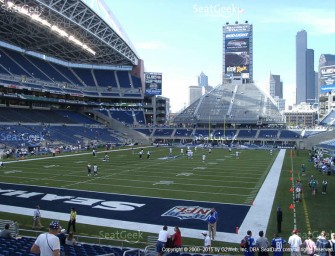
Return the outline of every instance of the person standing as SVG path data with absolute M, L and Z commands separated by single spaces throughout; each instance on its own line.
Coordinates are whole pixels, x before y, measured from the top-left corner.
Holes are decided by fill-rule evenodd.
M 247 231 L 247 236 L 245 238 L 247 241 L 247 245 L 245 249 L 244 254 L 246 256 L 254 256 L 254 250 L 255 252 L 254 248 L 256 244 L 254 238 L 252 236 L 252 231 L 250 230 Z
M 327 186 L 328 183 L 326 179 L 323 179 L 322 184 L 322 194 L 326 194 Z
M 326 232 L 324 231 L 322 231 L 316 243 L 316 253 L 320 256 L 328 256 L 331 248 L 331 244 L 330 243 L 326 238 Z
M 269 246 L 269 242 L 267 238 L 265 236 L 264 238 L 264 233 L 263 231 L 259 231 L 259 237 L 256 241 L 256 246 L 258 249 L 258 255 L 261 256 L 267 256 L 269 255 L 268 250 Z
M 163 248 L 165 248 L 168 238 L 169 238 L 168 227 L 165 225 L 161 231 L 159 232 L 158 239 L 156 245 L 156 251 L 158 254 L 158 256 L 162 256 L 164 252 L 163 253 Z
M 39 254 L 42 256 L 60 256 L 60 242 L 58 237 L 56 236 L 59 230 L 59 222 L 57 221 L 52 221 L 49 226 L 49 232 L 47 233 L 43 233 L 38 236 L 35 242 L 31 248 L 31 253 Z
M 75 232 L 76 234 L 76 219 L 77 213 L 75 208 L 73 207 L 72 206 L 70 213 L 70 219 L 68 223 L 68 226 L 67 233 L 70 233 L 70 230 L 71 226 L 72 226 L 74 234 Z
M 210 236 L 209 236 L 207 231 L 203 231 L 205 232 L 202 232 L 202 234 L 204 237 L 204 247 L 210 247 L 211 245 L 211 240 Z
M 94 165 L 93 168 L 93 175 L 96 176 L 97 176 L 98 172 L 98 167 L 95 163 Z
M 149 161 L 151 153 L 150 151 L 147 151 L 147 158 Z
M 293 234 L 289 237 L 288 244 L 290 244 L 291 248 L 291 255 L 294 256 L 301 256 L 301 251 L 302 241 L 299 235 L 298 236 L 298 231 L 299 230 L 295 229 L 293 230 Z
M 182 246 L 182 241 L 181 232 L 178 226 L 177 225 L 174 229 L 174 233 L 175 232 L 172 236 L 172 239 L 173 247 L 177 248 L 181 248 Z
M 209 237 L 213 240 L 215 239 L 217 226 L 218 216 L 218 212 L 214 209 L 216 208 L 212 208 L 208 217 L 207 218 L 208 227 Z
M 273 239 L 272 240 L 271 246 L 273 247 L 274 256 L 283 256 L 284 250 L 283 250 L 285 243 L 286 245 L 286 240 L 281 237 L 280 238 L 278 234 L 275 234 Z
M 88 176 L 91 176 L 91 165 L 92 164 L 88 163 L 87 168 Z
M 331 247 L 331 254 L 330 252 L 331 256 L 335 256 L 335 233 L 331 233 L 331 239 L 329 240 Z
M 282 208 L 278 206 L 277 209 L 277 232 L 278 234 L 281 233 L 281 226 L 283 218 L 283 214 L 281 209 Z
M 316 248 L 316 244 L 315 243 L 312 239 L 313 235 L 311 234 L 309 234 L 307 239 L 304 241 L 303 245 L 306 250 L 306 253 L 311 256 L 313 256 L 315 252 Z
M 40 207 L 41 206 L 37 205 L 35 211 L 34 209 L 33 224 L 32 229 L 38 228 L 42 228 L 44 227 L 41 223 L 41 218 Z

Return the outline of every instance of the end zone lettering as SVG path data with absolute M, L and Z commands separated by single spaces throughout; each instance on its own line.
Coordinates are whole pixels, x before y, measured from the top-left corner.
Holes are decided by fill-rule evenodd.
M 62 201 L 67 204 L 73 204 L 86 206 L 90 206 L 93 208 L 106 210 L 117 211 L 131 211 L 137 208 L 142 207 L 146 204 L 141 204 L 129 202 L 113 201 L 107 201 L 100 199 L 89 198 L 70 196 L 61 196 L 54 194 L 50 194 L 35 192 L 29 192 L 20 190 L 2 189 L 0 187 L 0 194 L 3 196 L 11 196 L 21 198 L 30 198 L 39 196 L 41 201 Z

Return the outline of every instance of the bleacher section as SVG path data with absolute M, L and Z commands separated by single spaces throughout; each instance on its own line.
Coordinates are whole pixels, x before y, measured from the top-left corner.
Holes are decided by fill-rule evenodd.
M 93 70 L 95 78 L 96 78 L 99 87 L 112 87 L 116 88 L 117 87 L 117 83 L 115 77 L 115 73 L 114 71 L 106 70 Z
M 269 138 L 274 139 L 276 139 L 278 136 L 278 130 L 263 130 L 261 129 L 259 133 L 258 138 L 269 139 Z
M 237 138 L 256 138 L 257 130 L 253 130 L 249 129 L 247 130 L 239 130 L 239 132 Z
M 335 112 L 333 109 L 325 118 L 324 117 L 320 123 L 320 125 L 329 126 L 335 126 Z
M 116 72 L 118 79 L 119 84 L 121 88 L 132 88 L 132 85 L 129 79 L 129 74 L 128 72 L 116 71 Z
M 160 136 L 167 137 L 171 137 L 172 133 L 173 133 L 174 129 L 165 128 L 161 129 L 157 128 L 159 129 L 156 129 L 153 136 Z
M 280 133 L 279 138 L 281 139 L 285 138 L 286 139 L 293 139 L 300 138 L 301 131 L 284 130 L 281 130 Z
M 106 255 L 123 256 L 125 252 L 129 251 L 132 252 L 130 255 L 144 256 L 144 252 L 139 249 L 135 249 L 116 247 L 93 244 L 81 243 L 77 245 L 69 245 L 61 246 L 61 252 L 64 252 L 66 256 L 91 256 Z M 36 256 L 36 254 L 29 253 L 31 248 L 36 239 L 37 238 L 26 237 L 22 237 L 17 239 L 10 239 L 0 238 L 0 256 Z

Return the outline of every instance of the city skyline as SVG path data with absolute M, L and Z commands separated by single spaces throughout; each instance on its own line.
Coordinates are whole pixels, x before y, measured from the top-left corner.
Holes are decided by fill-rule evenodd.
M 197 77 L 200 72 L 204 72 L 208 77 L 209 85 L 215 86 L 221 83 L 222 73 L 222 28 L 226 22 L 232 24 L 238 19 L 242 24 L 246 19 L 254 27 L 254 79 L 257 85 L 265 90 L 269 83 L 269 72 L 280 75 L 284 85 L 284 97 L 287 101 L 287 106 L 295 103 L 295 89 L 296 85 L 295 66 L 295 37 L 298 31 L 305 30 L 308 34 L 308 48 L 314 49 L 314 70 L 317 71 L 318 60 L 321 54 L 334 54 L 335 36 L 335 19 L 332 12 L 335 2 L 329 0 L 323 1 L 321 6 L 317 0 L 307 1 L 284 1 L 273 3 L 266 1 L 256 1 L 252 3 L 245 1 L 182 1 L 162 1 L 144 0 L 139 4 L 134 0 L 116 0 L 107 4 L 128 35 L 145 65 L 145 71 L 163 73 L 163 96 L 170 98 L 172 112 L 178 111 L 183 108 L 187 101 L 187 88 L 191 85 L 197 85 Z

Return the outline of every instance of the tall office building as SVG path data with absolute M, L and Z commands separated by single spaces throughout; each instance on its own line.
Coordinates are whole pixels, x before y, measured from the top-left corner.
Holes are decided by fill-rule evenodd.
M 297 32 L 296 39 L 296 104 L 300 104 L 302 102 L 306 102 L 306 61 L 307 39 L 307 32 L 304 30 Z
M 285 99 L 283 99 L 283 83 L 280 78 L 280 75 L 275 75 L 270 73 L 270 81 L 269 88 L 270 94 L 275 101 L 277 106 L 280 111 L 285 110 Z
M 208 85 L 208 76 L 206 76 L 202 71 L 201 73 L 198 77 L 198 86 L 205 87 L 209 86 Z
M 253 82 L 253 29 L 252 25 L 247 23 L 242 24 L 237 23 L 230 26 L 228 22 L 223 28 L 223 83 L 227 83 L 229 81 L 237 81 L 239 80 L 243 83 Z
M 283 98 L 283 83 L 280 79 L 280 75 L 275 75 L 270 73 L 270 84 L 269 88 L 270 90 L 270 94 L 274 99 L 276 95 L 277 96 L 280 98 Z
M 314 59 L 314 50 L 310 49 L 307 49 L 307 32 L 304 30 L 297 32 L 296 39 L 296 104 L 299 104 L 303 102 L 311 102 L 317 97 L 317 93 L 315 89 L 315 82 Z
M 189 86 L 189 105 L 190 105 L 200 98 L 202 95 L 202 87 L 198 86 Z
M 315 88 L 315 80 L 314 61 L 314 50 L 312 49 L 307 49 L 306 52 L 306 102 L 309 103 L 315 103 L 317 96 L 317 94 Z

